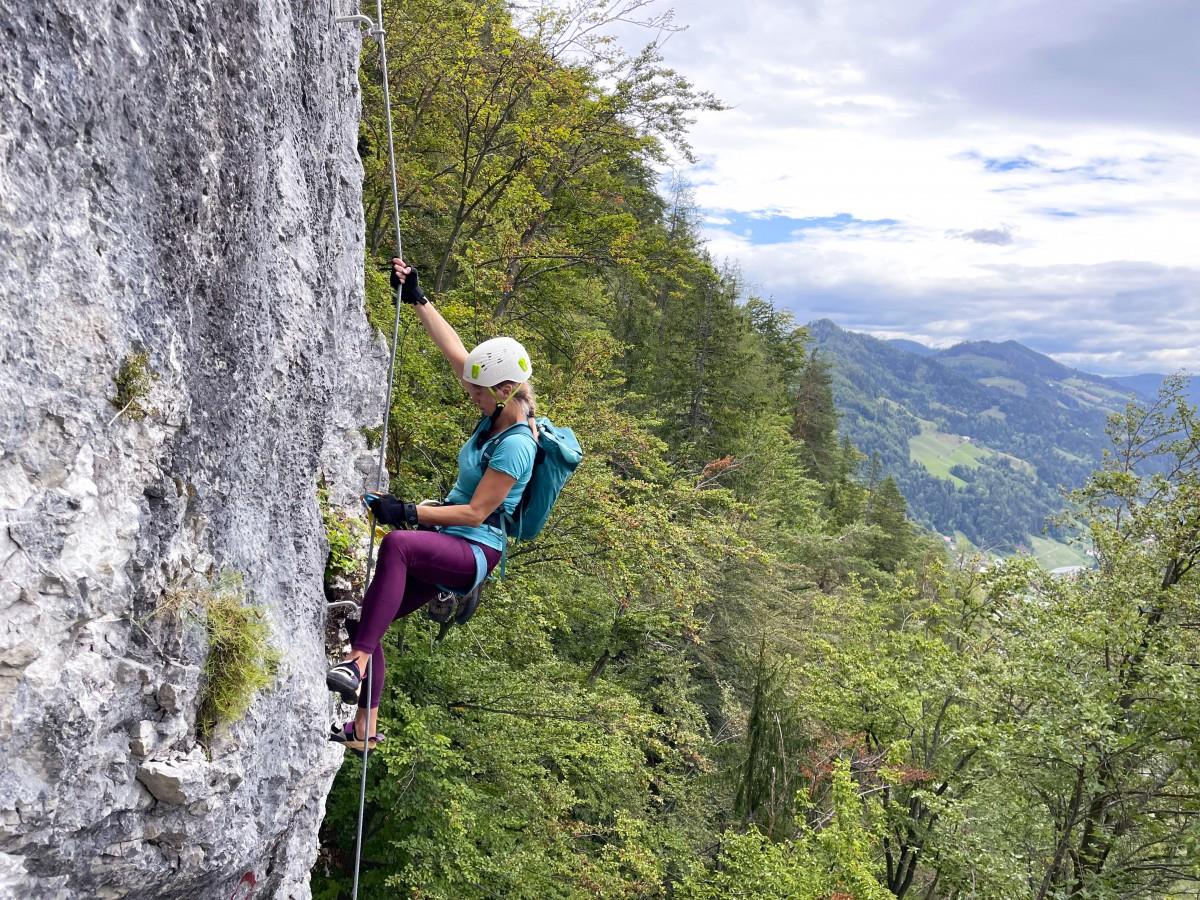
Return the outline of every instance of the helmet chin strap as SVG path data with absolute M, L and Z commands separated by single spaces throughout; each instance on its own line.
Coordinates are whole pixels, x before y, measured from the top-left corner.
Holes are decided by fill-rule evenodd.
M 502 412 L 506 405 L 508 398 L 498 395 L 493 387 L 487 386 L 487 390 L 495 402 L 496 406 L 492 414 L 493 420 L 498 414 Z

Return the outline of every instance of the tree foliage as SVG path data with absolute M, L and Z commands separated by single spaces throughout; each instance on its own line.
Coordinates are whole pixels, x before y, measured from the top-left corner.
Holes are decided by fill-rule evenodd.
M 604 37 L 606 25 L 645 13 L 639 0 L 538 9 L 516 23 L 506 3 L 415 0 L 388 8 L 388 33 L 407 36 L 392 65 L 406 257 L 420 267 L 433 300 L 468 342 L 508 332 L 532 349 L 541 409 L 580 433 L 587 454 L 541 538 L 512 548 L 506 579 L 490 583 L 476 619 L 437 645 L 434 626 L 418 613 L 389 630 L 381 748 L 371 756 L 362 893 L 433 898 L 533 897 L 1090 898 L 1164 896 L 1197 879 L 1196 680 L 1197 422 L 1175 392 L 1147 411 L 1132 408 L 1113 423 L 1114 453 L 1076 498 L 1078 521 L 1098 550 L 1101 568 L 1074 580 L 1052 580 L 1025 561 L 992 568 L 946 560 L 942 543 L 914 526 L 887 456 L 867 460 L 839 431 L 831 393 L 836 372 L 786 312 L 747 293 L 740 273 L 708 256 L 686 188 L 659 193 L 655 165 L 686 148 L 686 120 L 719 104 L 662 66 L 655 44 L 629 57 Z M 402 347 L 388 451 L 393 491 L 408 498 L 445 496 L 474 413 L 431 343 L 410 324 Z M 390 195 L 372 47 L 363 65 L 368 317 L 386 332 L 394 311 L 384 275 Z M 347 895 L 360 770 L 349 760 L 331 794 L 313 886 L 320 899 Z M 1167 458 L 1151 478 L 1140 464 L 1149 454 Z

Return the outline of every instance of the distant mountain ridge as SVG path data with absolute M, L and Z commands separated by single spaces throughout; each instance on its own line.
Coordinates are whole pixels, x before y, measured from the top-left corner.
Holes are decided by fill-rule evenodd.
M 1080 370 L 1070 370 L 1085 378 L 1100 379 L 1108 384 L 1128 389 L 1142 401 L 1153 401 L 1156 397 L 1160 386 L 1167 376 L 1160 373 L 1145 373 L 1127 376 L 1102 376 Z M 910 339 L 888 339 L 884 343 L 923 357 L 940 357 L 944 355 L 969 352 L 969 348 L 976 346 L 996 346 L 991 341 L 963 342 L 946 349 L 938 349 Z M 1004 342 L 1000 346 L 1011 345 L 1039 362 L 1046 361 L 1063 369 L 1069 369 L 1049 357 L 1012 340 Z M 1191 403 L 1200 406 L 1200 378 L 1192 377 L 1185 393 Z M 1200 359 L 1196 364 L 1200 368 Z
M 1153 399 L 1165 376 L 1158 374 L 1139 374 L 1141 375 L 1114 377 L 1112 380 L 1129 388 L 1145 399 Z
M 1111 377 L 1107 380 L 1131 389 L 1137 393 L 1142 400 L 1149 401 L 1154 400 L 1162 383 L 1167 376 L 1153 373 L 1130 376 L 1123 376 Z M 1184 394 L 1192 405 L 1200 406 L 1200 377 L 1190 377 Z
M 886 342 L 898 349 L 904 350 L 920 356 L 929 356 L 937 354 L 938 350 L 916 341 L 904 339 L 890 339 Z
M 933 354 L 937 360 L 950 365 L 980 372 L 1023 373 L 1038 379 L 1053 379 L 1064 380 L 1072 377 L 1097 378 L 1070 368 L 1015 341 L 1009 340 L 1000 343 L 985 341 L 963 342 Z
M 820 353 L 831 363 L 834 399 L 842 418 L 841 430 L 867 455 L 878 454 L 886 470 L 897 478 L 915 519 L 945 534 L 962 533 L 976 544 L 1006 551 L 1027 548 L 1045 531 L 1048 518 L 1063 509 L 1063 490 L 1078 486 L 1098 464 L 1108 441 L 1104 430 L 1108 416 L 1132 400 L 1152 399 L 1163 376 L 1136 376 L 1130 379 L 1105 378 L 1068 367 L 1015 341 L 972 341 L 939 350 L 905 340 L 886 341 L 842 329 L 826 318 L 808 325 Z

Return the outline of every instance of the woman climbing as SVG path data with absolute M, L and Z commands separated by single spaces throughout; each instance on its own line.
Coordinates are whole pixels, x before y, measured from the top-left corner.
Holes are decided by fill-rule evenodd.
M 369 734 L 372 750 L 380 737 L 376 732 L 376 720 L 386 670 L 381 641 L 390 623 L 423 607 L 444 588 L 468 591 L 501 560 L 507 539 L 500 516 L 514 512 L 532 473 L 537 451 L 534 393 L 528 381 L 533 371 L 526 350 L 514 339 L 500 336 L 483 342 L 468 353 L 455 330 L 420 291 L 416 270 L 393 258 L 393 286 L 400 286 L 402 302 L 412 304 L 421 323 L 484 416 L 458 453 L 458 479 L 442 505 L 419 505 L 390 496 L 368 495 L 364 498 L 377 523 L 396 527 L 380 543 L 376 573 L 366 593 L 348 659 L 326 672 L 327 686 L 350 703 L 359 695 L 356 719 L 334 728 L 332 739 L 360 752 Z M 372 672 L 370 697 L 359 691 L 369 659 Z M 497 440 L 511 430 L 513 436 Z M 485 451 L 490 454 L 485 471 Z

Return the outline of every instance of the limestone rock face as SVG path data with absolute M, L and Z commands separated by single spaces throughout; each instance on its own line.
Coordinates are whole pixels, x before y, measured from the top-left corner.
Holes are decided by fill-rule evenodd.
M 359 430 L 381 420 L 386 353 L 363 316 L 361 170 L 357 154 L 359 31 L 333 22 L 336 5 L 305 0 L 102 0 L 0 0 L 0 737 L 0 897 L 306 897 L 325 796 L 342 754 L 324 741 L 332 706 L 324 685 L 324 535 L 316 499 L 318 479 L 327 479 L 334 499 L 346 501 L 365 486 L 375 466 Z M 199 747 L 195 728 L 207 639 L 198 617 L 163 612 L 164 600 L 182 586 L 200 587 L 224 569 L 242 573 L 248 601 L 262 609 L 283 660 L 275 683 L 239 722 Z M 122 360 L 143 351 L 156 378 L 136 420 L 112 404 Z

